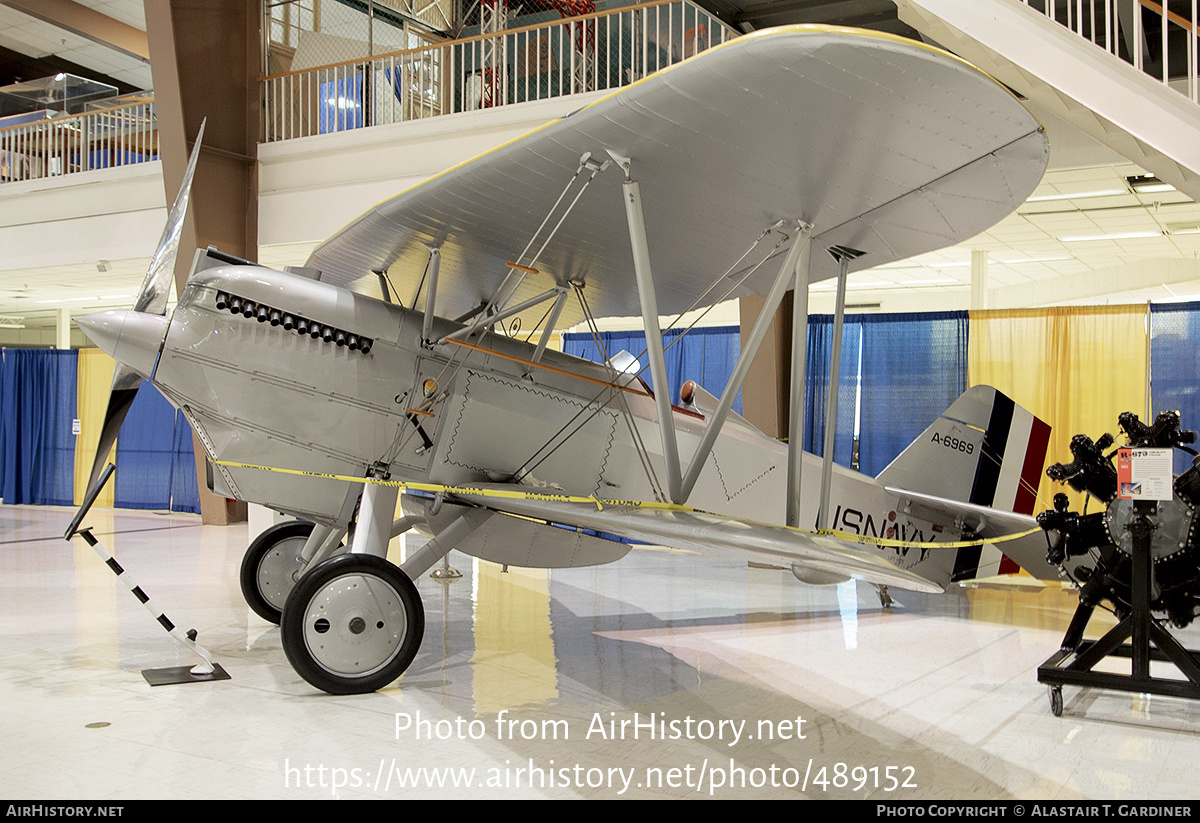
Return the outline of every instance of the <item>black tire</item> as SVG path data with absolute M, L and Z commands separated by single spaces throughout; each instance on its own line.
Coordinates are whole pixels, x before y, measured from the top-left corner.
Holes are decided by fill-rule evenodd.
M 420 597 L 413 582 L 397 567 L 383 559 L 369 555 L 347 554 L 326 560 L 307 573 L 294 587 L 283 609 L 282 644 L 288 660 L 297 673 L 315 687 L 332 694 L 369 693 L 389 685 L 407 669 L 420 646 L 424 629 L 424 612 Z
M 250 608 L 262 618 L 276 625 L 280 623 L 283 606 L 295 582 L 295 573 L 301 568 L 300 552 L 314 528 L 314 523 L 303 521 L 291 521 L 273 525 L 265 530 L 252 541 L 245 554 L 241 565 L 240 580 L 243 596 Z

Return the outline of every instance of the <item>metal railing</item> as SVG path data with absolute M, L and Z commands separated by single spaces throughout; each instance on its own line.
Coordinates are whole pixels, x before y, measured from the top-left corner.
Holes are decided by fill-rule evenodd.
M 737 36 L 737 32 L 688 0 L 659 0 L 609 11 L 479 35 L 380 56 L 269 76 L 261 79 L 264 104 L 263 142 L 272 142 L 585 92 L 618 88 Z
M 0 126 L 0 183 L 43 178 L 146 162 L 158 158 L 158 136 L 153 98 L 140 97 L 134 101 L 86 113 L 45 117 L 42 113 L 30 116 L 42 118 Z
M 1163 0 L 1162 4 L 1147 0 L 1022 0 L 1025 4 L 1168 86 L 1175 80 L 1179 91 L 1195 102 L 1200 102 L 1200 86 L 1197 69 L 1198 0 Z M 1182 87 L 1186 80 L 1186 92 Z

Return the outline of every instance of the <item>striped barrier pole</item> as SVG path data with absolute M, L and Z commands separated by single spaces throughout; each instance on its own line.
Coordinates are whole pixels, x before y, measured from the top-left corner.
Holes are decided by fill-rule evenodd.
M 160 685 L 169 683 L 205 681 L 230 678 L 223 668 L 213 662 L 211 654 L 196 642 L 197 632 L 193 628 L 185 632 L 174 625 L 166 615 L 153 606 L 150 598 L 118 562 L 91 533 L 90 527 L 80 528 L 80 524 L 90 509 L 99 493 L 114 472 L 115 466 L 110 463 L 89 491 L 64 536 L 68 542 L 75 536 L 80 536 L 94 550 L 109 569 L 113 571 L 137 599 L 154 617 L 156 621 L 179 643 L 202 658 L 204 662 L 190 668 L 186 667 L 157 670 L 144 670 L 143 674 L 151 685 Z

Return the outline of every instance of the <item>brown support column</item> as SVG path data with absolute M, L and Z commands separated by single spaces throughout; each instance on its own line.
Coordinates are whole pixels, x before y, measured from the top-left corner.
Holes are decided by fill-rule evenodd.
M 790 290 L 784 297 L 769 328 L 767 336 L 753 361 L 742 390 L 743 417 L 768 435 L 780 439 L 786 439 L 789 419 L 789 406 L 793 294 Z M 740 323 L 743 341 L 753 325 L 765 299 L 757 294 L 739 298 Z
M 246 259 L 257 259 L 257 144 L 259 128 L 259 94 L 257 81 L 261 60 L 260 4 L 234 0 L 145 0 L 146 24 L 154 83 L 160 154 L 168 203 L 174 198 L 184 174 L 188 152 L 202 121 L 207 121 L 204 143 L 193 183 L 188 220 L 184 231 L 175 273 L 177 292 L 182 290 L 196 247 L 212 246 Z M 203 522 L 223 524 L 245 520 L 245 504 L 216 497 L 206 489 L 203 451 L 195 442 Z

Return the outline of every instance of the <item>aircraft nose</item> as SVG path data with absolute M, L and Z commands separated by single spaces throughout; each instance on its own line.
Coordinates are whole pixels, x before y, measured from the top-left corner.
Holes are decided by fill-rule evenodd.
M 90 339 L 119 363 L 126 365 L 146 379 L 150 379 L 168 323 L 167 317 L 128 310 L 114 310 L 78 317 L 76 321 Z

